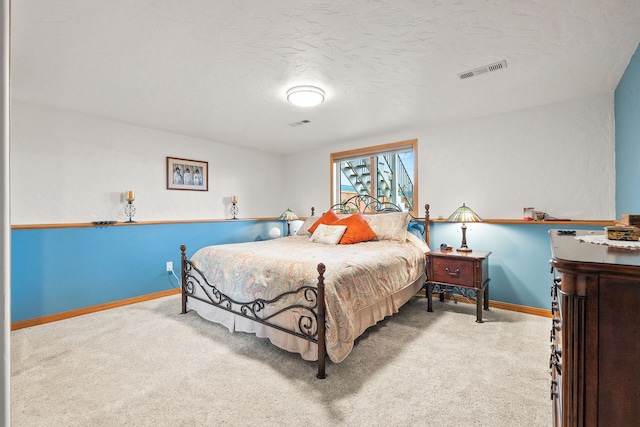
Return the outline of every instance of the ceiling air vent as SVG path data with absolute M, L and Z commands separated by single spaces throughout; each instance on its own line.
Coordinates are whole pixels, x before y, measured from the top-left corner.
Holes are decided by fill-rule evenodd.
M 480 75 L 485 73 L 499 70 L 507 67 L 507 63 L 504 59 L 503 61 L 485 66 L 481 67 L 458 74 L 460 79 L 466 79 L 475 76 Z
M 310 120 L 304 120 L 300 121 L 292 123 L 289 124 L 290 127 L 295 127 L 310 123 Z

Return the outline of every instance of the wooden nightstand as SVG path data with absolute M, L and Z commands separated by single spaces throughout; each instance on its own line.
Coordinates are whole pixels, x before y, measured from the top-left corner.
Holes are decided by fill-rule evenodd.
M 455 250 L 443 251 L 436 249 L 427 253 L 427 270 L 426 295 L 428 299 L 428 311 L 432 312 L 432 300 L 433 292 L 440 292 L 440 301 L 444 301 L 444 291 L 451 291 L 467 297 L 475 297 L 477 310 L 476 322 L 482 323 L 482 301 L 484 296 L 484 310 L 489 310 L 489 295 L 488 258 L 491 252 L 475 250 L 471 252 L 459 252 Z

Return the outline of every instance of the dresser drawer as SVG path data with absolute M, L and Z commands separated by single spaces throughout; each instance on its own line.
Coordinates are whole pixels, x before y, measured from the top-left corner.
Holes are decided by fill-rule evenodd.
M 474 285 L 474 261 L 471 259 L 462 259 L 450 257 L 433 257 L 433 276 L 432 280 L 436 282 L 442 282 L 454 285 L 459 285 L 471 287 L 479 287 Z

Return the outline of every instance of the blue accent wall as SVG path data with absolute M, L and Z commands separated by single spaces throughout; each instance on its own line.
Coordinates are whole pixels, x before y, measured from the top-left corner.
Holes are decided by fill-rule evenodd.
M 180 276 L 180 244 L 187 244 L 187 255 L 191 256 L 198 248 L 209 245 L 266 239 L 272 226 L 285 230 L 281 221 L 243 221 L 232 221 L 92 227 L 17 229 L 12 231 L 12 322 L 27 320 L 167 290 L 180 287 L 178 280 L 166 270 L 166 261 L 173 261 L 175 273 Z M 551 256 L 548 230 L 554 228 L 569 228 L 552 223 L 520 224 L 501 224 L 482 223 L 468 225 L 467 240 L 470 248 L 493 251 L 489 259 L 490 299 L 520 305 L 548 309 L 551 301 L 549 292 L 551 281 L 549 260 Z M 459 248 L 461 241 L 460 223 L 432 223 L 432 246 L 437 247 L 443 242 Z M 599 229 L 595 227 L 581 226 L 573 229 Z
M 176 275 L 180 277 L 180 244 L 186 244 L 188 257 L 199 248 L 208 245 L 266 239 L 272 226 L 283 230 L 283 221 L 242 221 L 160 224 L 143 224 L 120 226 L 57 228 L 16 229 L 12 231 L 12 322 L 26 320 L 144 295 L 180 287 L 178 280 L 166 270 L 166 261 L 172 261 Z
M 640 214 L 640 200 L 638 186 L 640 182 L 640 69 L 640 44 L 631 59 L 629 64 L 618 85 L 615 92 L 615 113 L 616 151 L 615 155 L 616 169 L 616 217 L 620 218 L 621 214 Z
M 550 291 L 552 280 L 550 269 L 551 250 L 548 230 L 557 229 L 573 229 L 578 230 L 587 229 L 603 231 L 603 227 L 562 225 L 551 222 L 534 222 L 529 224 L 503 224 L 485 223 L 467 224 L 467 243 L 470 248 L 493 252 L 489 257 L 490 299 L 513 304 L 545 309 L 549 309 L 551 305 Z M 462 239 L 461 224 L 453 223 L 433 223 L 431 229 L 431 246 L 436 249 L 444 242 L 456 248 L 460 247 Z

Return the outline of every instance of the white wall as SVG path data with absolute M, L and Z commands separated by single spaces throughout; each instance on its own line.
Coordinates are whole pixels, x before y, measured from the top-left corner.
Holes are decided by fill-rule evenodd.
M 466 121 L 331 145 L 313 151 L 286 156 L 286 165 L 291 176 L 304 176 L 310 179 L 287 181 L 287 192 L 295 202 L 290 205 L 294 211 L 301 211 L 313 205 L 322 213 L 330 204 L 329 176 L 330 172 L 329 155 L 333 152 L 417 138 L 419 146 L 419 204 L 421 213 L 425 203 L 431 204 L 431 217 L 446 217 L 464 202 L 484 218 L 501 219 L 523 219 L 523 207 L 532 207 L 558 218 L 585 219 L 615 219 L 615 179 L 613 94 L 606 94 Z
M 257 151 L 86 116 L 14 101 L 11 106 L 11 156 L 12 224 L 40 224 L 88 222 L 98 220 L 126 220 L 123 212 L 125 191 L 133 189 L 136 193 L 134 221 L 213 219 L 228 218 L 228 202 L 231 195 L 237 195 L 241 218 L 279 216 L 287 207 L 282 192 L 285 174 L 282 156 Z M 209 161 L 209 192 L 166 190 L 166 156 Z
M 485 218 L 522 218 L 522 207 L 531 206 L 557 217 L 577 219 L 615 219 L 615 180 L 613 94 L 605 94 L 463 122 L 401 132 L 327 146 L 313 151 L 281 156 L 95 118 L 18 102 L 12 104 L 11 139 L 12 224 L 71 223 L 98 220 L 125 220 L 123 194 L 128 189 L 136 190 L 136 221 L 228 218 L 228 197 L 235 194 L 239 197 L 240 217 L 274 217 L 288 207 L 301 216 L 307 216 L 312 205 L 321 213 L 329 206 L 329 153 L 416 138 L 419 142 L 419 206 L 430 203 L 432 217 L 446 217 L 464 201 Z M 209 161 L 209 192 L 165 190 L 166 155 Z

